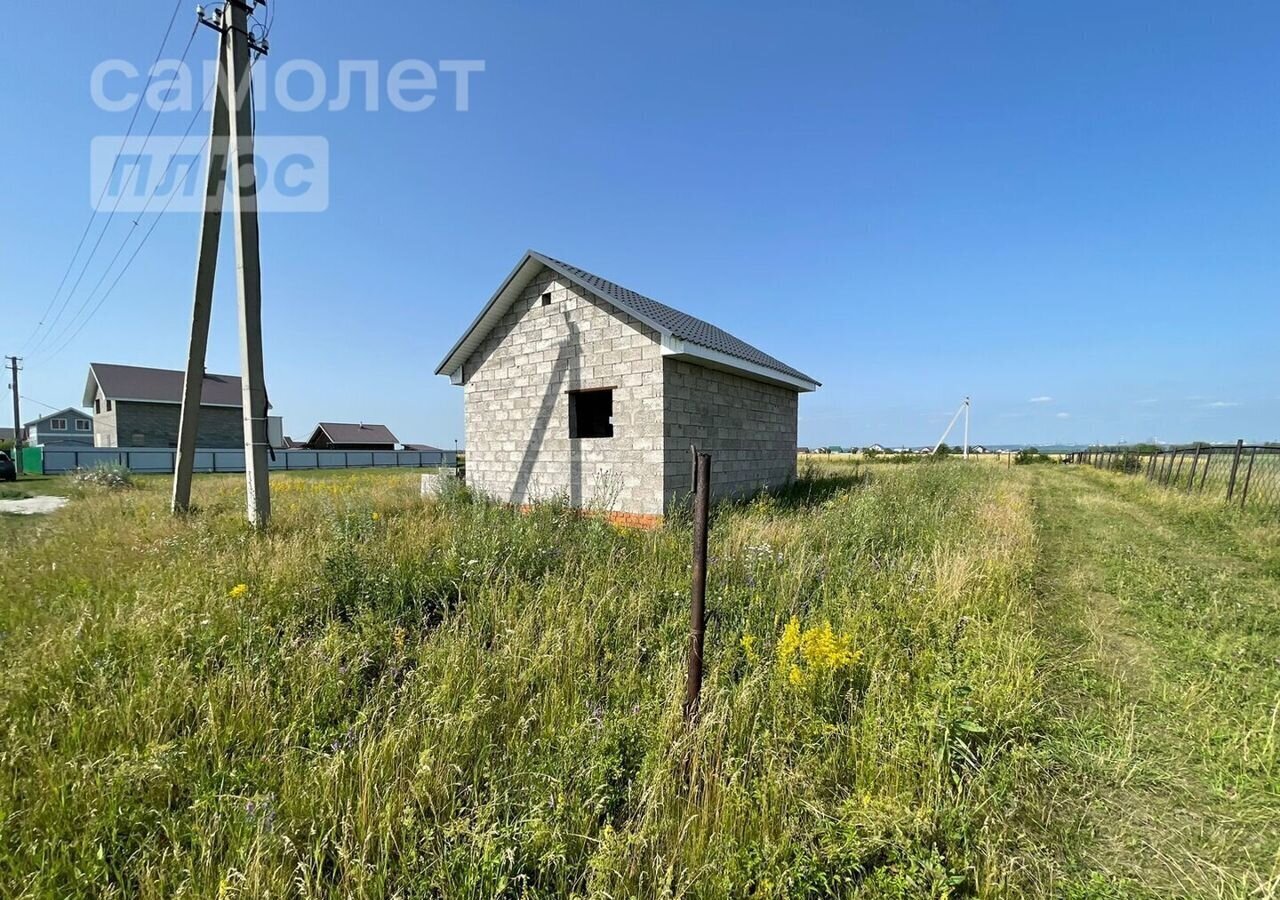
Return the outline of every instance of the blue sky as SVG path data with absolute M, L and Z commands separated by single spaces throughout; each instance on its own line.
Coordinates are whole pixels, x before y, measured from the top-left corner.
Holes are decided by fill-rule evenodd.
M 317 419 L 385 421 L 405 440 L 450 445 L 462 432 L 461 391 L 432 374 L 439 360 L 527 247 L 539 249 L 714 322 L 823 381 L 823 389 L 801 399 L 801 443 L 925 443 L 936 439 L 965 393 L 973 396 L 973 441 L 991 443 L 1280 438 L 1280 384 L 1274 363 L 1280 316 L 1280 13 L 1276 4 L 746 3 L 573 4 L 557 2 L 308 4 L 278 0 L 267 71 L 297 57 L 316 61 L 336 96 L 340 60 L 378 60 L 383 79 L 398 60 L 483 59 L 465 113 L 453 108 L 451 82 L 442 74 L 439 101 L 426 111 L 364 110 L 289 112 L 270 99 L 258 118 L 259 135 L 319 135 L 330 143 L 329 210 L 316 214 L 265 214 L 262 223 L 267 386 L 289 432 L 304 435 Z M 0 114 L 11 130 L 0 146 L 1 352 L 27 355 L 22 394 L 55 406 L 78 405 L 89 360 L 181 368 L 185 355 L 199 217 L 166 214 L 115 291 L 76 340 L 55 356 L 21 348 L 55 290 L 90 212 L 89 147 L 93 137 L 124 134 L 131 114 L 99 110 L 89 92 L 93 67 L 117 56 L 147 68 L 174 6 L 167 0 L 96 6 L 54 0 L 0 58 Z M 237 371 L 234 260 L 226 231 L 208 362 L 211 371 Z M 67 312 L 79 307 L 131 222 L 118 213 Z M 191 31 L 192 11 L 183 5 L 166 56 L 177 56 Z M 191 113 L 162 115 L 156 134 L 181 135 Z M 201 28 L 189 58 L 212 58 L 216 36 Z M 24 400 L 24 418 L 46 411 Z

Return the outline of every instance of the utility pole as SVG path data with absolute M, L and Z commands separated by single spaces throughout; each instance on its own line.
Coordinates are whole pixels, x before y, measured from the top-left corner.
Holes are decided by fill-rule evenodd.
M 12 395 L 14 440 L 13 451 L 15 470 L 18 475 L 23 474 L 23 464 L 21 451 L 23 440 L 20 412 L 20 404 L 18 374 L 22 360 L 16 356 L 8 356 L 11 373 L 11 383 Z
M 965 417 L 964 434 L 964 458 L 968 459 L 968 439 L 969 417 L 970 398 L 966 396 L 961 406 L 950 421 L 946 429 L 932 451 L 935 455 L 941 446 L 946 440 L 962 413 Z
M 250 51 L 265 54 L 268 47 L 254 39 L 249 30 L 249 14 L 267 0 L 230 0 L 209 17 L 198 11 L 201 23 L 220 33 L 219 59 L 211 133 L 205 202 L 198 253 L 191 333 L 184 384 L 172 501 L 173 512 L 187 511 L 189 504 L 220 229 L 228 163 L 234 159 L 234 208 L 239 319 L 247 518 L 254 527 L 266 527 L 270 516 L 268 469 L 267 396 L 265 391 L 261 323 L 261 281 L 250 62 Z

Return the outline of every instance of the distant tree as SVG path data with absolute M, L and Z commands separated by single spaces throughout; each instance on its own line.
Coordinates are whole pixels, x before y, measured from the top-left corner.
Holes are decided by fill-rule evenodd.
M 950 446 L 944 442 L 939 445 L 934 451 L 936 455 L 945 455 L 954 452 Z
M 880 451 L 871 446 L 862 451 L 863 456 L 869 459 L 874 459 L 880 455 Z
M 1029 447 L 1018 451 L 1015 455 L 1013 461 L 1014 465 L 1022 465 L 1043 463 L 1047 463 L 1051 461 L 1048 456 L 1040 452 L 1038 448 L 1034 447 Z

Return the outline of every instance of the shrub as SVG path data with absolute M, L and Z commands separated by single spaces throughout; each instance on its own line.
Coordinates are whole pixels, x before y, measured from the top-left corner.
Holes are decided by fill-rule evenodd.
M 1042 453 L 1036 447 L 1029 447 L 1018 451 L 1015 455 L 1013 461 L 1017 465 L 1021 465 L 1047 463 L 1051 462 L 1051 458 Z
M 132 473 L 125 467 L 119 464 L 101 464 L 88 469 L 84 468 L 77 468 L 72 475 L 72 482 L 78 486 L 96 486 L 111 489 L 126 489 L 133 486 Z

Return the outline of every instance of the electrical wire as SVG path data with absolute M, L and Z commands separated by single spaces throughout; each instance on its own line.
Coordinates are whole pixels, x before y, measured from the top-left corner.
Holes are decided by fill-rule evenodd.
M 75 294 L 96 254 L 129 187 L 137 168 L 135 165 L 130 171 L 100 232 L 76 279 L 45 334 L 32 350 L 38 352 L 49 343 L 54 330 L 71 299 Z M 163 112 L 158 108 L 137 155 L 142 157 Z M 183 65 L 192 45 L 198 24 L 193 27 L 178 63 L 180 69 Z M 85 300 L 75 315 L 79 315 L 89 301 Z M 104 190 L 110 183 L 110 177 Z M 118 164 L 120 155 L 116 158 Z
M 43 402 L 29 396 L 20 394 L 20 398 L 29 402 L 56 412 L 67 408 L 63 407 L 57 407 Z
M 75 250 L 64 271 L 57 288 L 32 331 L 21 347 L 24 351 L 39 331 L 61 292 L 90 231 L 108 186 L 114 177 L 115 166 L 119 164 L 119 156 L 106 181 L 76 246 Z M 183 4 L 183 0 L 177 0 L 148 75 L 147 83 L 133 112 L 126 132 L 125 141 L 132 135 L 132 131 L 142 107 L 142 99 L 151 85 L 157 65 L 162 57 L 179 11 Z
M 164 183 L 170 170 L 176 161 L 176 156 L 165 170 L 164 175 L 152 191 L 138 216 L 134 220 L 131 227 L 120 244 L 115 253 L 92 290 L 75 314 L 70 318 L 50 344 L 57 344 L 75 323 L 76 319 L 82 314 L 94 297 L 124 250 L 137 227 L 156 197 L 160 183 Z M 137 254 L 138 250 L 150 235 L 159 219 L 169 207 L 177 193 L 176 187 L 157 215 L 157 219 L 151 226 L 131 257 L 112 284 L 112 289 Z M 180 141 L 185 141 L 216 89 L 216 81 L 210 87 L 203 102 L 199 105 L 189 121 Z M 77 328 L 70 338 L 49 354 L 48 359 L 52 359 L 74 339 L 97 311 L 110 293 L 110 289 Z M 204 149 L 208 146 L 209 139 L 207 135 L 196 155 L 198 159 L 203 156 Z

